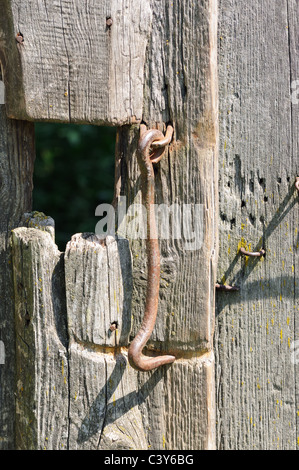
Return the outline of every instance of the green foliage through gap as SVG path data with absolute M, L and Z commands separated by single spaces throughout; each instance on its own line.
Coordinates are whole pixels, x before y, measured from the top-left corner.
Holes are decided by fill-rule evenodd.
M 83 232 L 94 232 L 98 220 L 95 216 L 95 208 L 102 203 L 110 203 L 113 197 L 114 187 L 114 171 L 115 151 L 116 129 L 111 127 L 104 127 L 69 124 L 37 123 L 35 128 L 36 136 L 36 156 L 34 177 L 33 210 L 41 211 L 54 218 L 56 229 L 56 242 L 60 250 L 64 251 L 66 244 L 74 233 Z

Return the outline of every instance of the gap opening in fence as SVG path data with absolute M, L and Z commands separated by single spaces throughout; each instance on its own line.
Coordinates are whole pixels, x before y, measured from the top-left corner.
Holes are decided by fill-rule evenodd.
M 35 127 L 36 143 L 36 157 L 34 175 L 33 210 L 42 212 L 51 217 L 55 220 L 55 239 L 60 250 L 64 251 L 66 244 L 74 233 L 85 232 L 94 232 L 98 219 L 95 215 L 95 209 L 99 204 L 112 202 L 114 190 L 115 145 L 117 128 L 86 125 L 47 123 L 37 123 Z

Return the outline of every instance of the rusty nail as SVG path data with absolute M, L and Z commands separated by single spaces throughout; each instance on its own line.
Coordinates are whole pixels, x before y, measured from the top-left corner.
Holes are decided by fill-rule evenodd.
M 299 176 L 297 176 L 296 179 L 295 186 L 299 193 Z
M 240 254 L 244 256 L 253 257 L 261 257 L 265 255 L 266 251 L 263 249 L 262 249 L 258 252 L 252 252 L 246 251 L 242 246 L 240 249 Z
M 113 21 L 111 17 L 110 17 L 106 19 L 106 24 L 109 29 L 112 25 L 113 23 Z
M 238 291 L 241 289 L 237 286 L 232 286 L 220 284 L 217 283 L 215 286 L 217 290 L 224 291 Z
M 112 322 L 109 328 L 109 329 L 111 332 L 116 331 L 118 324 L 117 326 L 117 322 L 113 322 L 113 324 Z
M 148 235 L 146 243 L 147 250 L 148 277 L 145 307 L 145 311 L 141 327 L 139 331 L 130 345 L 128 352 L 129 361 L 132 367 L 140 371 L 149 371 L 165 364 L 169 364 L 175 361 L 175 357 L 171 355 L 152 357 L 145 356 L 142 351 L 151 335 L 155 325 L 158 310 L 160 275 L 160 255 L 155 216 L 155 187 L 153 163 L 157 162 L 157 153 L 155 153 L 153 158 L 152 146 L 153 142 L 164 140 L 164 135 L 158 130 L 153 129 L 146 131 L 144 125 L 141 125 L 138 149 L 138 159 L 141 175 L 141 184 L 143 204 L 146 208 L 147 216 L 147 231 Z M 164 147 L 158 151 L 160 160 L 164 151 Z
M 20 32 L 18 32 L 16 36 L 16 39 L 18 43 L 22 44 L 24 41 L 24 37 L 22 33 Z

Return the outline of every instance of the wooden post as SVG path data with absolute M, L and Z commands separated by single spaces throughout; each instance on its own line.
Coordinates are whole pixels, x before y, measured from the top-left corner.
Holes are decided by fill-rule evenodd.
M 7 118 L 5 112 L 5 105 L 0 105 L 0 230 L 0 264 L 1 268 L 0 285 L 0 340 L 5 352 L 5 362 L 0 364 L 0 449 L 13 449 L 15 445 L 15 342 L 14 307 L 11 266 L 10 235 L 11 230 L 21 224 L 24 212 L 31 210 L 32 179 L 34 155 L 34 129 L 32 124 L 20 121 L 14 121 Z
M 202 229 L 203 240 L 200 249 L 188 250 L 186 240 L 177 240 L 172 237 L 168 240 L 161 240 L 162 265 L 161 290 L 157 323 L 152 339 L 151 346 L 154 350 L 173 353 L 179 358 L 172 366 L 157 372 L 161 377 L 157 390 L 148 397 L 148 404 L 144 412 L 149 425 L 147 433 L 150 446 L 157 449 L 211 449 L 215 447 L 214 358 L 213 352 L 214 300 L 217 254 L 217 177 L 218 173 L 217 158 L 218 131 L 217 122 L 217 81 L 216 56 L 217 1 L 196 2 L 179 2 L 153 1 L 154 19 L 145 70 L 145 89 L 144 120 L 149 127 L 159 127 L 164 131 L 162 123 L 173 122 L 175 129 L 174 140 L 156 170 L 156 204 L 165 204 L 169 207 L 178 202 L 182 211 L 184 204 L 200 204 L 203 210 Z M 139 128 L 121 128 L 118 135 L 117 150 L 119 171 L 117 178 L 118 195 L 126 195 L 128 205 L 134 202 L 141 203 L 139 170 L 136 156 Z M 134 319 L 133 334 L 137 331 L 143 314 L 144 304 L 146 266 L 145 248 L 139 239 L 132 242 L 134 288 L 132 310 Z M 148 374 L 138 374 L 141 386 L 148 378 Z
M 127 364 L 127 348 L 139 327 L 143 314 L 146 285 L 146 261 L 144 240 L 106 239 L 104 243 L 94 235 L 78 234 L 72 238 L 63 256 L 53 242 L 52 222 L 40 213 L 27 216 L 27 226 L 14 230 L 11 240 L 13 253 L 16 353 L 15 389 L 13 381 L 8 385 L 11 394 L 16 393 L 16 447 L 22 449 L 215 449 L 215 391 L 213 342 L 216 270 L 218 252 L 217 229 L 218 194 L 217 33 L 217 1 L 126 0 L 122 2 L 103 0 L 90 3 L 65 1 L 58 5 L 53 1 L 1 0 L 0 53 L 7 93 L 7 114 L 16 119 L 39 120 L 117 125 L 115 204 L 124 195 L 128 209 L 133 202 L 141 202 L 140 175 L 136 154 L 141 122 L 164 131 L 168 122 L 174 125 L 174 138 L 163 159 L 155 170 L 156 202 L 170 210 L 177 205 L 182 220 L 160 241 L 162 268 L 158 318 L 155 330 L 147 347 L 149 352 L 172 352 L 178 358 L 173 365 L 148 373 L 138 373 Z
M 220 0 L 219 28 L 220 175 L 220 245 L 218 281 L 241 286 L 239 293 L 218 292 L 217 297 L 217 319 L 215 336 L 217 395 L 217 447 L 223 449 L 297 449 L 299 444 L 298 425 L 298 365 L 294 361 L 294 341 L 298 341 L 298 193 L 294 185 L 299 172 L 298 159 L 298 85 L 295 81 L 299 79 L 298 58 L 298 1 L 284 2 L 266 0 L 255 2 Z M 262 259 L 242 258 L 238 252 L 241 245 L 253 251 L 264 247 L 267 253 Z
M 68 440 L 68 419 L 67 412 L 69 404 L 69 372 L 67 347 L 68 339 L 66 324 L 66 313 L 63 264 L 63 256 L 58 250 L 48 230 L 43 230 L 38 217 L 30 217 L 27 223 L 30 228 L 21 227 L 14 230 L 12 236 L 12 254 L 14 277 L 14 291 L 15 313 L 16 350 L 16 448 L 22 450 L 62 449 L 67 448 Z M 53 220 L 44 217 L 43 227 L 52 227 Z M 31 228 L 32 225 L 39 228 Z

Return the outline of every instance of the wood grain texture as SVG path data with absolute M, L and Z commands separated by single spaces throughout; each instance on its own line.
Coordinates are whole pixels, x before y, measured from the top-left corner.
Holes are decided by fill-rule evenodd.
M 85 343 L 110 347 L 127 346 L 131 327 L 132 266 L 131 256 L 128 240 L 116 240 L 110 236 L 103 240 L 92 234 L 78 234 L 73 236 L 66 249 L 65 260 L 66 289 L 68 313 L 68 325 L 70 337 Z
M 218 282 L 241 286 L 239 293 L 217 293 L 217 320 L 215 344 L 216 358 L 217 416 L 217 447 L 225 449 L 298 449 L 298 365 L 292 364 L 292 342 L 298 338 L 298 194 L 293 187 L 298 173 L 298 105 L 291 105 L 291 84 L 298 73 L 298 1 L 262 1 L 249 4 L 244 1 L 220 0 L 219 39 L 220 153 L 220 250 Z M 259 259 L 241 258 L 238 252 L 241 245 L 253 251 L 262 247 L 266 249 L 266 258 Z
M 165 123 L 172 121 L 175 129 L 174 139 L 155 171 L 156 183 L 156 203 L 170 206 L 175 203 L 201 205 L 203 215 L 194 218 L 198 231 L 202 236 L 202 244 L 195 249 L 186 249 L 191 230 L 186 230 L 181 239 L 174 239 L 174 230 L 170 229 L 170 239 L 160 241 L 161 259 L 161 280 L 158 316 L 155 328 L 147 349 L 158 352 L 170 352 L 181 358 L 197 357 L 212 350 L 214 322 L 214 290 L 218 249 L 217 244 L 217 219 L 218 215 L 217 196 L 217 180 L 218 176 L 217 155 L 218 133 L 217 118 L 217 56 L 216 51 L 217 1 L 190 2 L 169 2 L 152 0 L 151 4 L 153 13 L 153 26 L 147 54 L 145 80 L 144 120 L 149 126 L 165 130 Z M 198 430 L 198 415 L 192 414 L 191 409 L 177 415 L 173 401 L 166 415 L 176 423 L 176 429 L 185 429 L 188 423 L 190 432 L 182 434 L 181 439 L 170 435 L 171 424 L 166 424 L 164 394 L 156 392 L 145 414 L 147 423 L 155 423 L 148 435 L 149 443 L 159 449 L 163 448 L 163 434 L 165 448 L 171 449 L 175 442 L 185 449 L 214 447 L 213 435 L 206 428 L 209 438 Z M 126 195 L 128 208 L 132 203 L 141 203 L 140 182 L 136 153 L 139 136 L 139 128 L 121 128 L 118 134 L 117 145 L 116 202 L 119 195 Z M 133 320 L 132 338 L 138 329 L 143 315 L 147 271 L 144 243 L 140 240 L 131 240 L 134 285 L 132 306 Z M 168 370 L 169 380 L 163 376 L 158 386 L 161 391 L 173 379 L 177 388 L 183 390 L 184 401 L 205 389 L 213 393 L 214 374 L 209 374 L 203 379 L 194 380 L 197 361 L 185 367 L 185 373 L 178 374 L 175 366 Z M 141 382 L 145 379 L 140 375 Z
M 127 363 L 127 349 L 131 324 L 132 268 L 131 254 L 127 240 L 108 237 L 104 240 L 93 234 L 78 234 L 73 236 L 66 249 L 65 258 L 66 293 L 67 301 L 68 329 L 70 340 L 69 355 L 70 379 L 70 399 L 69 418 L 70 426 L 69 449 L 148 449 L 139 408 L 137 374 Z M 111 331 L 111 325 L 115 328 Z
M 64 282 L 63 257 L 54 243 L 49 233 L 35 228 L 22 228 L 15 229 L 12 233 L 12 255 L 14 278 L 16 353 L 16 448 L 20 450 L 43 450 L 52 449 L 63 450 L 68 448 L 68 431 L 69 421 L 68 417 L 69 401 L 68 338 L 66 323 L 66 304 Z
M 4 78 L 7 85 L 7 104 L 8 114 L 12 117 L 22 119 L 121 125 L 140 121 L 142 116 L 145 51 L 151 24 L 151 12 L 149 0 L 93 0 L 86 2 L 74 0 L 45 1 L 37 0 L 1 0 L 0 41 L 1 56 L 4 63 Z M 20 31 L 25 41 L 19 44 L 15 37 Z M 111 18 L 113 22 L 109 28 L 106 23 L 107 18 Z
M 0 232 L 0 266 L 1 270 L 0 283 L 0 339 L 3 343 L 5 348 L 5 364 L 0 364 L 0 450 L 14 449 L 15 409 L 14 389 L 15 379 L 15 347 L 14 312 L 10 247 L 9 243 L 10 231 L 22 223 L 23 213 L 31 209 L 32 178 L 34 155 L 34 129 L 32 124 L 24 122 L 7 119 L 5 112 L 5 106 L 1 104 L 0 109 Z
M 139 374 L 139 383 L 140 405 L 145 430 L 150 449 L 157 450 L 213 450 L 215 446 L 215 384 L 214 353 L 210 352 L 190 359 L 184 358 L 177 361 L 171 366 L 160 368 L 151 373 Z M 149 385 L 155 383 L 155 387 L 149 392 Z
M 137 383 L 137 373 L 129 366 L 126 351 L 115 350 L 110 352 L 103 351 L 91 344 L 87 346 L 73 342 L 70 347 L 70 426 L 69 449 L 77 450 L 147 450 L 148 446 L 143 428 L 142 417 L 138 407 L 140 401 Z
M 171 3 L 164 0 L 109 2 L 89 2 L 87 11 L 84 3 L 62 0 L 58 2 L 2 0 L 7 16 L 6 24 L 1 23 L 1 51 L 6 81 L 16 80 L 18 99 L 8 97 L 8 108 L 13 116 L 15 109 L 28 119 L 121 124 L 131 124 L 144 119 L 149 127 L 164 129 L 167 122 L 171 120 L 175 129 L 174 139 L 156 170 L 156 202 L 168 206 L 178 203 L 184 216 L 183 205 L 202 208 L 200 213 L 192 212 L 193 223 L 181 224 L 182 238 L 176 239 L 171 228 L 170 238 L 161 240 L 162 269 L 158 321 L 147 352 L 174 352 L 178 360 L 174 367 L 164 368 L 147 375 L 139 374 L 126 366 L 126 348 L 133 314 L 132 338 L 139 327 L 143 313 L 146 279 L 145 249 L 143 240 L 131 240 L 133 259 L 133 281 L 132 310 L 123 307 L 124 318 L 118 317 L 121 331 L 119 344 L 106 332 L 118 311 L 113 292 L 120 293 L 119 303 L 126 297 L 117 287 L 122 285 L 122 270 L 115 244 L 104 248 L 93 240 L 72 239 L 66 255 L 66 293 L 69 323 L 68 370 L 67 384 L 59 382 L 64 377 L 53 358 L 53 380 L 61 385 L 57 405 L 63 408 L 64 387 L 69 385 L 69 402 L 64 408 L 69 413 L 68 448 L 122 448 L 183 449 L 215 449 L 214 384 L 214 366 L 213 343 L 216 267 L 218 251 L 217 234 L 218 123 L 217 106 L 217 0 L 204 0 L 200 2 L 176 0 Z M 31 286 L 38 302 L 26 334 L 37 349 L 37 368 L 33 369 L 34 359 L 25 355 L 26 348 L 18 337 L 17 348 L 20 380 L 17 442 L 20 447 L 41 446 L 47 436 L 41 429 L 47 429 L 48 422 L 34 412 L 34 401 L 44 389 L 35 388 L 41 379 L 46 384 L 47 365 L 43 371 L 39 365 L 46 361 L 44 345 L 41 341 L 43 321 L 52 321 L 55 309 L 50 302 L 47 316 L 42 318 L 41 295 L 37 285 Z M 51 235 L 30 228 L 14 234 L 16 266 L 15 279 L 21 274 L 23 286 L 45 266 L 51 273 L 58 255 Z M 118 132 L 116 202 L 119 195 L 126 195 L 128 204 L 141 201 L 139 170 L 136 155 L 140 126 L 123 126 Z M 19 329 L 23 326 L 22 308 L 24 301 L 15 284 L 16 299 L 20 306 L 16 316 Z M 48 447 L 57 448 L 66 435 L 55 434 Z M 104 278 L 103 287 L 110 300 L 99 297 L 99 274 Z M 25 418 L 25 406 L 22 400 L 22 387 L 27 391 L 29 421 Z M 12 43 L 18 30 L 24 35 L 24 44 Z M 32 381 L 23 385 L 28 369 L 32 372 Z M 109 13 L 114 22 L 106 31 L 106 18 Z M 58 345 L 55 332 L 51 331 L 53 349 Z M 99 314 L 98 305 L 105 308 L 105 316 Z M 20 262 L 26 260 L 23 277 Z M 24 359 L 29 369 L 20 367 Z M 54 404 L 50 416 L 56 416 Z M 44 409 L 42 400 L 37 409 Z M 20 246 L 29 247 L 21 253 Z M 10 67 L 14 62 L 16 74 Z M 46 252 L 46 244 L 53 247 Z

